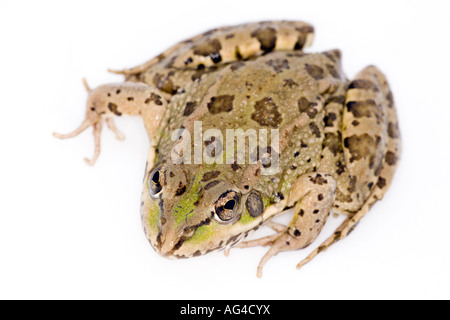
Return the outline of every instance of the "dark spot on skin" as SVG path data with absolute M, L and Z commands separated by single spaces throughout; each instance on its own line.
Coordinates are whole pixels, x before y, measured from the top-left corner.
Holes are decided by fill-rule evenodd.
M 95 107 L 91 107 L 91 111 L 95 111 L 96 110 Z
M 118 107 L 117 105 L 113 103 L 109 103 L 108 105 L 108 109 L 117 116 L 121 116 L 122 114 L 118 111 Z
M 200 64 L 197 66 L 197 70 L 204 70 L 205 69 L 205 65 L 204 64 Z
M 293 80 L 291 79 L 284 79 L 284 82 L 283 87 L 289 86 L 288 87 L 290 88 L 297 87 L 300 85 Z
M 291 168 L 292 170 L 296 170 L 298 168 L 294 165 L 292 165 Z
M 340 231 L 338 231 L 334 233 L 334 241 L 336 241 L 340 239 L 342 232 Z
M 313 214 L 318 214 L 319 212 L 319 210 L 317 209 L 313 211 Z
M 322 137 L 321 136 L 320 130 L 316 124 L 317 123 L 311 122 L 310 125 L 309 124 L 312 134 L 314 135 L 318 138 Z
M 171 171 L 169 174 L 169 175 L 171 178 L 175 177 L 175 174 Z
M 186 105 L 183 115 L 184 116 L 188 116 L 192 114 L 196 108 L 197 106 L 197 102 L 193 101 L 195 102 L 187 102 Z
M 369 164 L 373 164 L 377 150 L 378 150 L 379 140 L 374 138 L 367 134 L 360 135 L 353 135 L 344 139 L 344 145 L 349 151 L 352 157 L 349 159 L 350 163 L 355 160 L 359 160 L 365 157 L 369 159 Z
M 117 89 L 116 92 L 116 94 L 120 94 L 121 90 L 119 89 Z
M 326 250 L 327 247 L 325 246 L 320 246 L 320 248 L 319 246 L 317 250 L 319 254 L 321 252 L 325 250 Z
M 167 93 L 171 94 L 175 94 L 179 88 L 179 87 L 174 85 L 174 84 L 170 78 L 170 77 L 174 74 L 169 72 L 166 76 L 156 73 L 153 79 L 153 82 L 156 87 L 161 90 Z
M 334 125 L 333 123 L 337 118 L 336 114 L 332 112 L 328 112 L 324 117 L 324 121 L 325 127 L 333 127 Z
M 233 63 L 230 68 L 233 71 L 235 71 L 239 69 L 244 66 L 245 66 L 245 63 L 240 61 Z
M 187 65 L 193 62 L 193 61 L 192 57 L 190 57 L 188 58 L 184 61 L 185 66 L 186 65 Z
M 318 111 L 317 108 L 314 108 L 318 105 L 317 104 L 316 102 L 311 102 L 304 97 L 303 97 L 298 100 L 298 108 L 300 112 L 301 113 L 306 112 L 309 117 L 312 118 L 316 115 Z
M 324 78 L 325 74 L 324 75 L 324 70 L 320 67 L 316 65 L 305 64 L 305 68 L 309 75 L 315 79 L 315 80 L 319 80 Z
M 298 157 L 300 153 L 301 152 L 297 151 L 294 153 L 294 157 Z
M 237 45 L 235 49 L 235 54 L 236 60 L 242 60 L 243 58 L 242 53 L 241 53 L 239 48 Z
M 233 162 L 235 163 L 231 164 L 231 168 L 235 171 L 239 170 L 240 169 L 242 168 L 236 163 L 238 162 Z
M 287 241 L 285 242 L 288 247 L 290 244 L 290 243 L 291 242 Z
M 247 198 L 246 203 L 245 205 L 250 215 L 250 216 L 254 218 L 260 216 L 264 211 L 264 204 L 261 197 L 260 193 L 257 191 L 253 190 L 253 192 L 252 190 Z
M 375 183 L 371 182 L 369 183 L 368 184 L 368 189 L 371 190 L 373 186 L 373 184 Z
M 340 175 L 346 171 L 346 167 L 345 166 L 341 161 L 337 161 L 335 164 L 337 169 L 336 168 L 336 172 L 339 176 Z
M 294 236 L 298 237 L 301 236 L 301 232 L 297 229 L 295 229 L 294 234 Z
M 354 117 L 358 118 L 367 117 L 369 118 L 374 117 L 377 119 L 377 122 L 381 121 L 382 117 L 383 117 L 383 113 L 381 109 L 376 103 L 374 100 L 370 99 L 366 100 L 360 101 L 351 101 L 347 103 L 347 110 L 352 113 Z
M 198 251 L 194 252 L 193 257 L 196 257 L 201 255 L 201 251 L 200 250 L 196 250 Z
M 299 214 L 302 218 L 304 215 L 304 211 L 302 208 L 299 213 Z
M 345 96 L 341 95 L 337 96 L 333 96 L 329 98 L 326 100 L 325 105 L 332 103 L 336 103 L 342 105 L 344 104 L 346 99 Z
M 302 27 L 297 27 L 296 30 L 301 33 L 298 36 L 297 41 L 294 46 L 294 50 L 299 50 L 303 49 L 303 48 L 306 43 L 306 41 L 308 33 L 312 33 L 314 32 L 314 28 L 310 26 L 306 26 Z
M 386 98 L 388 102 L 388 106 L 389 108 L 393 108 L 394 102 L 394 100 L 392 92 L 389 92 L 386 97 Z
M 278 109 L 277 105 L 273 102 L 271 97 L 267 97 L 255 102 L 255 111 L 252 113 L 251 118 L 262 126 L 266 126 L 274 128 L 278 128 L 278 127 L 282 120 L 282 116 Z
M 319 194 L 318 196 L 318 200 L 321 201 L 323 200 L 323 194 Z
M 312 183 L 320 185 L 326 184 L 329 182 L 320 174 L 318 174 L 314 176 L 309 179 Z
M 227 34 L 225 37 L 225 39 L 230 39 L 234 37 L 234 34 Z
M 219 40 L 215 39 L 210 39 L 201 43 L 193 48 L 193 52 L 195 55 L 208 56 L 212 59 L 214 63 L 220 62 L 222 60 L 219 52 L 222 48 Z
M 395 165 L 396 164 L 398 159 L 396 155 L 393 152 L 389 151 L 386 154 L 385 159 L 386 163 L 387 163 L 391 166 Z
M 162 97 L 154 93 L 151 93 L 150 97 L 145 100 L 145 104 L 147 104 L 153 101 L 155 104 L 160 106 L 163 105 L 162 98 Z
M 381 189 L 385 187 L 386 185 L 386 179 L 382 177 L 380 177 L 378 178 L 377 187 Z
M 206 182 L 212 179 L 213 179 L 217 178 L 220 174 L 220 171 L 209 171 L 211 172 L 206 172 L 203 176 L 201 181 L 204 182 Z
M 249 185 L 244 185 L 244 187 L 247 191 L 249 189 Z
M 134 101 L 134 98 L 132 97 L 128 97 L 127 100 L 130 101 Z
M 306 148 L 309 146 L 307 144 L 301 141 L 301 148 Z
M 379 90 L 378 86 L 374 83 L 368 80 L 361 79 L 357 79 L 357 80 L 352 81 L 349 86 L 348 89 L 360 89 L 371 90 L 377 92 L 379 92 Z
M 266 62 L 266 65 L 272 67 L 276 73 L 281 73 L 283 70 L 284 69 L 288 70 L 289 68 L 288 60 L 284 59 L 273 59 L 275 60 L 270 60 Z
M 388 125 L 388 134 L 390 138 L 395 139 L 399 138 L 400 135 L 399 130 L 398 123 L 395 124 L 391 122 L 389 122 Z
M 315 223 L 319 223 L 320 221 L 320 219 L 317 219 L 315 222 Z
M 354 121 L 353 120 L 351 124 L 354 126 L 358 126 L 359 125 L 359 121 L 355 120 Z
M 222 61 L 222 58 L 220 54 L 218 53 L 214 53 L 210 55 L 210 57 L 214 63 L 218 63 Z
M 340 76 L 336 69 L 333 65 L 327 64 L 326 65 L 327 69 L 333 78 L 338 79 L 340 79 Z
M 279 200 L 284 200 L 284 195 L 280 192 L 277 193 L 277 198 L 281 199 Z
M 212 97 L 210 101 L 207 105 L 208 108 L 210 113 L 215 114 L 232 111 L 233 107 L 234 96 L 232 95 L 219 95 L 221 96 Z
M 175 194 L 177 196 L 181 196 L 186 190 L 186 186 L 181 183 L 183 182 L 180 182 Z
M 257 39 L 260 43 L 260 49 L 266 53 L 271 51 L 275 48 L 276 44 L 277 37 L 276 36 L 276 30 L 272 28 L 268 28 L 262 29 L 258 29 L 251 33 L 251 37 L 253 37 Z
M 107 96 L 110 97 L 111 95 L 111 93 L 107 93 Z

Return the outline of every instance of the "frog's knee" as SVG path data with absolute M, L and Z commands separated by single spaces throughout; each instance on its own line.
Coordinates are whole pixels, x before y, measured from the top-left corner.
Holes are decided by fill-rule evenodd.
M 164 100 L 163 97 L 155 93 L 155 89 L 150 87 L 143 83 L 126 82 L 124 83 L 115 83 L 102 85 L 90 91 L 87 103 L 87 109 L 88 113 L 92 113 L 99 116 L 104 116 L 113 115 L 117 116 L 128 115 L 138 115 L 143 107 L 144 106 L 153 103 L 157 105 L 163 105 Z

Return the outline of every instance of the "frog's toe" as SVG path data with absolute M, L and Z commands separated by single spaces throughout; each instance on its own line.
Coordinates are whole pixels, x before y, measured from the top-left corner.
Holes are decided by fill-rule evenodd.
M 125 136 L 124 135 L 116 126 L 113 118 L 107 118 L 105 121 L 109 129 L 114 133 L 115 133 L 117 139 L 122 141 L 125 140 Z
M 91 159 L 85 158 L 84 159 L 88 165 L 93 166 L 97 160 L 100 154 L 101 146 L 101 140 L 102 122 L 97 122 L 93 125 L 94 131 L 95 149 L 93 157 Z
M 72 132 L 66 134 L 62 134 L 54 132 L 52 133 L 54 137 L 58 138 L 59 139 L 67 139 L 72 138 L 77 136 L 83 132 L 93 124 L 89 119 L 86 119 L 79 127 Z

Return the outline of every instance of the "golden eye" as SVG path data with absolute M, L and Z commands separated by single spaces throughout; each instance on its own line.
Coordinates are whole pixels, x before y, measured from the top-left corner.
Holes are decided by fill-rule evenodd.
M 215 215 L 216 219 L 220 222 L 230 222 L 236 217 L 239 212 L 240 202 L 240 194 L 234 191 L 228 191 L 223 193 L 216 202 L 215 207 Z
M 159 198 L 161 194 L 162 190 L 162 185 L 161 181 L 162 177 L 161 168 L 157 168 L 150 174 L 149 183 L 148 181 L 150 195 L 155 198 Z

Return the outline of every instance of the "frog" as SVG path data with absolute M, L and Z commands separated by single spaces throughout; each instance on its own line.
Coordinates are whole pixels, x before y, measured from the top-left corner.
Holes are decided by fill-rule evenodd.
M 257 276 L 261 278 L 264 265 L 277 253 L 307 248 L 317 238 L 331 213 L 345 215 L 345 219 L 328 238 L 296 265 L 298 269 L 349 234 L 377 201 L 381 200 L 391 183 L 401 155 L 401 141 L 397 114 L 392 92 L 384 74 L 374 65 L 366 67 L 351 79 L 347 78 L 342 69 L 342 52 L 336 49 L 318 53 L 304 51 L 313 44 L 314 27 L 304 21 L 282 21 L 256 22 L 213 29 L 179 43 L 137 67 L 120 70 L 108 70 L 125 78 L 123 82 L 105 84 L 92 89 L 85 83 L 88 94 L 85 119 L 76 130 L 68 134 L 53 133 L 60 140 L 74 137 L 93 126 L 95 149 L 93 157 L 85 160 L 92 166 L 99 158 L 102 127 L 105 123 L 120 139 L 125 138 L 113 121 L 125 115 L 142 117 L 150 142 L 142 189 L 141 218 L 144 232 L 153 249 L 163 257 L 177 259 L 196 257 L 217 251 L 262 246 L 269 248 L 257 266 Z M 220 148 L 221 139 L 207 134 L 210 129 L 224 137 L 229 129 L 278 133 L 272 137 L 257 141 L 255 149 L 251 150 L 250 137 L 241 145 L 255 161 L 236 161 L 237 147 L 223 152 Z M 208 151 L 215 161 L 191 161 L 192 149 Z M 251 240 L 246 238 L 264 226 L 273 230 L 272 234 Z M 287 225 L 273 219 L 290 211 L 293 217 Z M 192 139 L 199 122 L 203 131 Z

